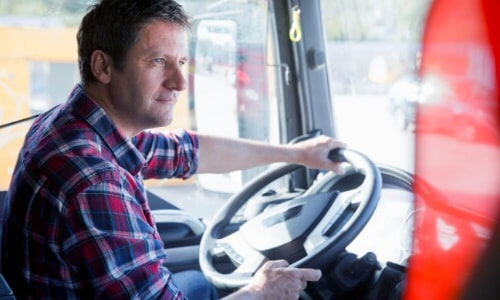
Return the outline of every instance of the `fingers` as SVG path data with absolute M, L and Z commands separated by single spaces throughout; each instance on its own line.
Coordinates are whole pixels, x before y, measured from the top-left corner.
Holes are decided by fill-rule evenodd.
M 330 169 L 337 174 L 342 175 L 346 174 L 344 173 L 346 172 L 342 162 L 331 162 L 330 165 Z M 348 148 L 346 144 L 340 141 L 332 139 L 330 139 L 329 144 L 329 151 L 339 148 L 343 149 Z
M 313 139 L 307 140 L 300 143 L 293 145 L 303 151 L 303 155 L 299 163 L 307 166 L 311 168 L 319 169 L 323 169 L 330 170 L 340 175 L 345 174 L 345 170 L 342 162 L 332 162 L 328 157 L 331 150 L 339 148 L 345 149 L 347 146 L 346 144 L 340 141 L 334 139 L 325 135 L 321 135 Z
M 300 299 L 300 290 L 299 292 L 290 290 L 286 290 L 284 299 L 290 299 L 294 300 L 296 299 Z
M 291 292 L 289 299 L 300 299 L 300 292 L 306 289 L 307 285 L 307 282 L 311 282 L 318 281 L 321 277 L 322 274 L 320 270 L 315 269 L 303 268 L 304 269 L 296 268 L 288 268 L 287 272 L 288 271 L 296 273 L 297 279 L 294 284 L 289 287 L 291 288 L 287 290 Z
M 289 266 L 289 264 L 286 260 L 282 260 L 283 259 L 279 260 L 274 260 L 268 261 L 264 264 L 263 268 L 284 268 Z
M 344 143 L 340 141 L 332 139 L 330 139 L 330 149 L 343 148 L 347 148 L 347 144 Z
M 304 269 L 297 269 L 301 274 L 301 280 L 304 282 L 308 282 L 317 281 L 320 279 L 322 274 L 320 270 L 316 269 L 302 268 Z
M 283 272 L 288 272 L 296 274 L 297 278 L 303 282 L 314 281 L 318 281 L 322 275 L 321 270 L 317 269 L 307 268 L 289 268 L 289 263 L 285 260 L 272 260 L 267 262 L 263 265 L 262 269 L 267 269 L 284 268 Z
M 318 281 L 322 275 L 320 270 L 309 268 L 302 268 L 290 267 L 288 262 L 285 260 L 272 260 L 265 263 L 256 274 L 249 285 L 245 288 L 257 294 L 259 299 L 298 299 L 301 291 L 303 291 L 307 286 L 307 282 Z

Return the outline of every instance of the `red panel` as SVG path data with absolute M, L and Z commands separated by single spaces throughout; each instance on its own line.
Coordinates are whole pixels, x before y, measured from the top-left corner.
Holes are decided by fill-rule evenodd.
M 435 0 L 431 9 L 424 34 L 421 71 L 424 100 L 419 106 L 417 116 L 416 166 L 417 180 L 415 184 L 417 209 L 413 255 L 409 265 L 408 282 L 405 299 L 457 299 L 469 279 L 470 274 L 491 237 L 499 206 L 500 192 L 500 148 L 498 86 L 499 72 L 495 65 L 499 60 L 499 34 L 492 28 L 500 28 L 500 5 L 491 0 L 478 1 L 470 0 Z

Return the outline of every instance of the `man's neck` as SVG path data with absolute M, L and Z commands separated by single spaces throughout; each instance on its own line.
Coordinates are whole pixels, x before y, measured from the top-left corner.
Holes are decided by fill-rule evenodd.
M 130 139 L 134 136 L 140 132 L 135 130 L 134 130 L 127 124 L 121 120 L 120 115 L 116 110 L 110 101 L 110 97 L 106 87 L 98 83 L 86 84 L 83 88 L 86 95 L 90 98 L 105 111 L 106 115 L 110 118 L 117 129 L 123 136 Z

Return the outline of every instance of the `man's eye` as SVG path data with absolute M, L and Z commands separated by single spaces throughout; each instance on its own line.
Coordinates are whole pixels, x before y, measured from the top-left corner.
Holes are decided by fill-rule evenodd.
M 179 66 L 184 66 L 186 63 L 186 61 L 182 60 L 180 61 L 179 62 Z
M 164 65 L 165 63 L 165 59 L 161 58 L 154 58 L 153 61 L 156 65 L 157 64 Z

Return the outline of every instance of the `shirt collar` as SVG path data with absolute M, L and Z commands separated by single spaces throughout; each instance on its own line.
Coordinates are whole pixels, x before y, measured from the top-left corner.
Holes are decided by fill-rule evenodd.
M 134 175 L 138 174 L 147 163 L 144 157 L 135 146 L 130 139 L 125 138 L 118 130 L 112 121 L 107 115 L 102 107 L 101 107 L 85 93 L 82 86 L 79 83 L 74 89 L 70 95 L 69 103 L 76 115 L 80 117 L 92 127 L 97 134 L 101 137 L 104 142 L 111 151 L 121 167 L 125 168 Z

